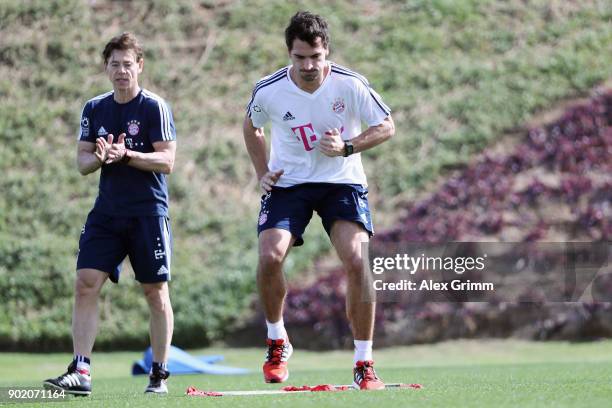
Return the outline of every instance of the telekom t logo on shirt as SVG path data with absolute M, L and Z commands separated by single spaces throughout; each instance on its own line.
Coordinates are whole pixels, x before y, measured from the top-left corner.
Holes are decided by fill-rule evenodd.
M 297 139 L 302 141 L 304 145 L 306 151 L 310 151 L 314 149 L 313 144 L 317 139 L 317 136 L 314 131 L 313 127 L 311 123 L 295 127 L 293 127 L 292 130 L 297 138 Z

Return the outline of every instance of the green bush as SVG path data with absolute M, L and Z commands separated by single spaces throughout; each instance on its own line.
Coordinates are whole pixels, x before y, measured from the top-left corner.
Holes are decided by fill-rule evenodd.
M 398 195 L 414 194 L 498 138 L 559 99 L 587 93 L 592 87 L 611 77 L 612 34 L 610 5 L 600 1 L 566 2 L 445 0 L 433 1 L 339 2 L 261 0 L 221 2 L 164 1 L 132 2 L 61 0 L 49 2 L 15 0 L 0 2 L 0 223 L 0 347 L 18 349 L 70 349 L 70 329 L 75 257 L 80 229 L 97 191 L 97 175 L 81 177 L 75 169 L 76 132 L 83 102 L 110 88 L 101 70 L 100 52 L 105 40 L 123 30 L 134 29 L 146 47 L 143 85 L 166 98 L 173 108 L 179 139 L 176 170 L 170 177 L 171 211 L 175 242 L 171 291 L 176 317 L 175 344 L 195 347 L 224 337 L 249 315 L 255 298 L 256 233 L 254 229 L 260 197 L 240 133 L 244 109 L 256 80 L 288 62 L 282 33 L 290 15 L 307 7 L 328 17 L 332 29 L 331 59 L 365 74 L 393 109 L 398 134 L 392 141 L 364 154 L 375 210 L 391 220 Z M 108 284 L 101 295 L 99 348 L 141 347 L 147 343 L 147 305 L 127 270 L 118 288 Z M 307 233 L 307 244 L 290 255 L 286 272 L 296 279 L 330 248 L 320 225 Z

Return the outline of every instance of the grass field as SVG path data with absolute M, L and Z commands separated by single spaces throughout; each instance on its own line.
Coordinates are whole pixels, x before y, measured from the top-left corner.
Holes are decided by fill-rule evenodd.
M 433 407 L 608 407 L 612 398 L 612 341 L 585 343 L 497 341 L 457 341 L 428 346 L 402 347 L 376 351 L 378 373 L 387 382 L 421 383 L 424 388 L 367 392 L 309 393 L 264 396 L 188 397 L 184 395 L 186 388 L 191 385 L 203 390 L 245 390 L 278 389 L 279 385 L 264 385 L 259 370 L 264 349 L 223 349 L 215 348 L 192 351 L 194 355 L 222 353 L 226 358 L 224 364 L 253 369 L 253 374 L 241 376 L 174 376 L 169 381 L 170 395 L 163 397 L 142 395 L 147 378 L 129 376 L 131 363 L 140 357 L 139 353 L 127 352 L 94 354 L 93 393 L 90 398 L 73 398 L 48 406 L 77 405 L 97 407 L 122 406 L 139 407 L 162 406 L 230 406 L 269 407 L 279 403 L 291 404 L 291 408 L 306 406 L 353 406 L 384 407 L 388 406 Z M 351 352 L 332 352 L 320 353 L 297 350 L 291 361 L 291 377 L 287 384 L 294 385 L 350 382 Z M 40 386 L 41 380 L 61 373 L 71 356 L 64 354 L 49 354 L 45 355 L 2 353 L 0 357 L 0 387 L 19 386 Z M 40 405 L 22 403 L 20 407 Z

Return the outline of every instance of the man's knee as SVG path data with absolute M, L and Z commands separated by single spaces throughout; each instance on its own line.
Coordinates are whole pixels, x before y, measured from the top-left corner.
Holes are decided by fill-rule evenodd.
M 365 270 L 364 264 L 365 260 L 357 254 L 353 255 L 355 256 L 351 256 L 344 260 L 343 265 L 346 271 L 349 276 L 362 276 Z
M 292 245 L 294 240 L 290 232 L 282 230 L 267 230 L 260 233 L 259 252 L 259 268 L 260 272 L 272 272 L 280 270 L 291 245 Z
M 159 313 L 163 313 L 171 309 L 170 301 L 167 288 L 167 283 L 163 282 L 158 284 L 142 284 L 144 294 L 148 304 L 151 310 Z
M 77 276 L 75 284 L 75 293 L 77 297 L 84 297 L 97 296 L 107 278 L 107 274 L 103 272 L 91 269 L 82 269 L 77 271 Z
M 284 254 L 279 248 L 271 248 L 263 249 L 259 255 L 259 262 L 261 272 L 271 271 L 275 271 L 282 268 L 284 260 Z

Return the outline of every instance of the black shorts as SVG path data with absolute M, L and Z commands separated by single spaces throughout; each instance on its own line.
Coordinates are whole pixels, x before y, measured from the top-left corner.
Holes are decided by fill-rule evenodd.
M 273 187 L 272 191 L 262 196 L 258 224 L 258 234 L 267 229 L 276 228 L 290 231 L 296 239 L 294 246 L 300 246 L 304 242 L 302 236 L 315 210 L 321 218 L 324 227 L 329 236 L 334 221 L 339 220 L 353 221 L 362 225 L 371 237 L 374 232 L 367 198 L 368 192 L 367 188 L 358 184 L 308 183 L 288 187 Z
M 122 217 L 114 217 L 91 211 L 88 216 L 80 237 L 77 261 L 77 270 L 87 268 L 96 269 L 108 273 L 112 282 L 118 283 L 122 262 L 128 255 L 137 280 L 141 283 L 155 283 L 169 281 L 171 277 L 170 269 L 172 246 L 172 236 L 168 217 L 162 216 Z

